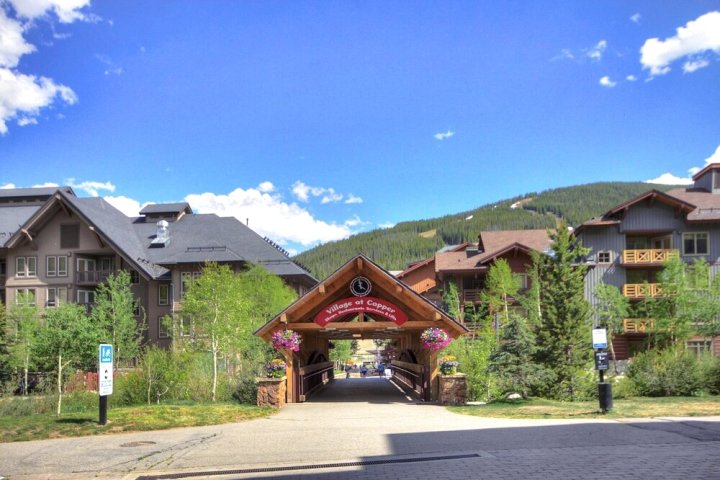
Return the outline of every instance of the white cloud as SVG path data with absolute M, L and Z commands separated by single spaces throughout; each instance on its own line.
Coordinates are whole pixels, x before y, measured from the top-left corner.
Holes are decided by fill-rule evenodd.
M 21 23 L 8 17 L 3 9 L 0 7 L 0 67 L 13 68 L 17 66 L 20 58 L 24 55 L 35 51 L 35 47 L 31 44 L 27 43 L 23 37 L 23 27 Z
M 383 229 L 388 229 L 393 227 L 397 224 L 390 222 L 385 222 L 387 223 L 378 224 L 378 228 Z
M 591 48 L 587 50 L 586 55 L 589 58 L 593 61 L 597 62 L 601 60 L 604 53 L 607 48 L 607 40 L 600 40 L 596 45 Z
M 634 14 L 630 17 L 630 20 L 634 23 L 640 23 L 641 15 L 639 12 Z
M 629 82 L 633 82 L 637 81 L 637 77 L 634 75 L 631 74 L 626 76 L 626 80 Z
M 560 54 L 552 58 L 551 57 L 551 61 L 566 60 L 575 60 L 575 56 L 570 49 L 562 49 Z
M 96 16 L 85 14 L 82 10 L 90 4 L 90 0 L 0 0 L 0 136 L 8 133 L 8 122 L 16 119 L 19 126 L 36 124 L 41 109 L 51 107 L 58 99 L 66 104 L 71 105 L 77 102 L 77 96 L 70 87 L 55 83 L 51 78 L 25 74 L 17 69 L 23 56 L 36 51 L 36 47 L 25 40 L 25 35 L 30 29 L 38 27 L 37 20 L 53 13 L 63 23 L 71 23 L 75 21 L 94 21 Z M 69 35 L 53 35 L 56 40 Z
M 210 193 L 194 194 L 186 195 L 185 200 L 199 213 L 213 213 L 223 216 L 232 216 L 244 223 L 249 219 L 249 226 L 259 234 L 270 238 L 282 245 L 293 242 L 306 246 L 346 238 L 353 233 L 352 228 L 360 220 L 354 217 L 344 224 L 329 223 L 315 218 L 305 209 L 294 203 L 287 203 L 278 195 L 272 195 L 260 187 L 246 189 L 238 188 L 226 195 Z M 297 194 L 294 187 L 292 192 Z
M 34 188 L 42 188 L 55 187 L 59 187 L 59 184 L 58 184 L 54 182 L 45 182 L 41 184 L 36 184 L 31 187 Z
M 455 134 L 455 132 L 448 130 L 447 132 L 443 133 L 437 133 L 433 135 L 435 139 L 442 141 L 443 140 L 453 137 Z
M 713 154 L 709 157 L 705 159 L 706 166 L 707 164 L 716 163 L 720 163 L 720 145 L 719 145 Z
M 709 59 L 703 59 L 692 60 L 688 61 L 683 64 L 683 73 L 692 73 L 699 69 L 704 68 L 710 65 Z
M 692 179 L 688 178 L 684 178 L 675 176 L 669 173 L 665 173 L 654 179 L 650 179 L 645 181 L 645 183 L 649 183 L 669 185 L 688 185 L 693 183 Z
M 114 207 L 121 211 L 124 214 L 129 217 L 134 217 L 139 216 L 139 212 L 146 204 L 141 205 L 138 201 L 132 199 L 125 196 L 105 196 L 104 199 Z
M 124 69 L 116 64 L 108 55 L 100 54 L 96 54 L 95 58 L 105 66 L 104 75 L 120 75 L 124 73 Z
M 52 105 L 58 99 L 67 104 L 71 105 L 77 102 L 77 97 L 71 88 L 58 84 L 48 78 L 22 74 L 6 68 L 0 68 L 0 134 L 8 133 L 7 121 L 17 118 L 24 118 L 26 123 L 39 115 L 40 109 Z
M 689 22 L 683 27 L 678 27 L 675 36 L 663 40 L 652 38 L 646 40 L 640 50 L 641 56 L 640 61 L 644 69 L 650 70 L 650 75 L 654 76 L 667 74 L 671 70 L 670 64 L 681 58 L 695 56 L 711 51 L 720 54 L 720 11 L 714 11 L 705 14 Z M 700 61 L 696 57 L 693 62 Z
M 296 181 L 293 185 L 291 190 L 294 196 L 299 200 L 306 203 L 310 201 L 310 197 L 321 197 L 321 204 L 336 203 L 341 201 L 345 198 L 343 194 L 336 192 L 334 188 L 316 187 L 310 186 L 301 181 Z M 345 202 L 348 203 L 359 203 L 357 202 Z
M 15 184 L 11 183 L 7 183 L 7 184 L 0 186 L 0 189 L 13 189 L 17 188 Z
M 81 190 L 93 197 L 98 197 L 100 189 L 105 191 L 114 192 L 116 188 L 112 183 L 108 182 L 86 181 L 77 184 L 74 178 L 69 178 L 66 182 L 67 185 L 72 187 L 75 190 Z
M 363 199 L 360 197 L 356 196 L 351 193 L 348 196 L 344 203 L 347 204 L 358 204 L 363 203 Z
M 720 163 L 720 146 L 719 144 L 714 153 L 705 159 L 705 165 L 702 167 L 693 167 L 688 170 L 688 177 L 684 178 L 675 176 L 669 173 L 665 173 L 654 179 L 645 181 L 648 183 L 653 183 L 677 185 L 688 185 L 693 183 L 692 177 L 708 164 L 716 163 Z
M 266 181 L 259 184 L 258 188 L 259 190 L 264 193 L 268 193 L 274 191 L 275 189 L 274 185 L 270 182 Z
M 618 82 L 610 80 L 609 76 L 604 76 L 599 80 L 599 84 L 603 86 L 608 88 L 612 88 L 616 86 Z
M 30 20 L 43 16 L 51 11 L 54 12 L 62 23 L 71 23 L 78 20 L 85 21 L 94 21 L 98 18 L 93 15 L 87 15 L 80 10 L 90 5 L 90 0 L 6 0 L 13 6 L 19 17 Z

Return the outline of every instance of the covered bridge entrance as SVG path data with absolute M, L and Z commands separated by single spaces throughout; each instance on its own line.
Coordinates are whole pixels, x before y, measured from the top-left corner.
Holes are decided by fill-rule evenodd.
M 440 328 L 453 339 L 468 333 L 467 329 L 433 304 L 366 257 L 359 254 L 258 330 L 255 334 L 270 342 L 274 333 L 288 331 L 299 333 L 302 338 L 299 350 L 281 349 L 287 366 L 287 403 L 304 402 L 314 390 L 333 378 L 333 362 L 329 361 L 333 340 L 371 339 L 391 339 L 394 354 L 391 363 L 393 379 L 415 397 L 425 400 L 435 400 L 437 396 L 437 353 L 424 347 L 419 336 L 428 328 Z

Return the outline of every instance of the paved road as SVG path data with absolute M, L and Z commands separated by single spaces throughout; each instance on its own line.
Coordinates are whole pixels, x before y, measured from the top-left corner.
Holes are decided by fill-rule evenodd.
M 363 479 L 384 480 L 414 478 L 463 479 L 561 478 L 606 479 L 720 479 L 720 417 L 687 419 L 669 418 L 642 421 L 528 420 L 485 419 L 454 414 L 439 406 L 412 403 L 388 381 L 378 378 L 356 379 L 341 379 L 308 403 L 290 405 L 272 417 L 236 424 L 68 439 L 0 444 L 0 475 L 12 479 L 123 479 L 208 478 L 214 480 L 257 478 L 300 479 Z

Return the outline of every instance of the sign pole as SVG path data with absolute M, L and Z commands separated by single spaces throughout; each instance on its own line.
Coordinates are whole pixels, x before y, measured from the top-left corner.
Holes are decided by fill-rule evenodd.
M 99 406 L 99 425 L 106 425 L 107 421 L 107 396 L 113 393 L 113 346 L 109 344 L 99 344 L 98 382 Z
M 612 409 L 613 404 L 612 395 L 612 385 L 604 382 L 604 373 L 608 368 L 609 365 L 607 352 L 605 350 L 608 346 L 607 331 L 603 328 L 594 328 L 592 332 L 593 349 L 595 349 L 595 367 L 599 374 L 598 392 L 599 402 L 599 409 L 603 414 Z

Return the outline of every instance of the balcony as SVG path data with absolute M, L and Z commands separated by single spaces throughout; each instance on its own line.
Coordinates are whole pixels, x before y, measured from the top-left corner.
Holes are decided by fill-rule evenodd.
M 626 334 L 642 334 L 652 330 L 654 323 L 653 319 L 643 318 L 631 318 L 623 320 L 623 332 Z
M 482 290 L 478 289 L 463 289 L 462 292 L 462 303 L 477 303 L 481 302 L 481 294 Z
M 623 296 L 634 299 L 639 298 L 652 298 L 662 296 L 661 284 L 657 283 L 643 283 L 641 284 L 625 284 L 623 287 Z
M 677 258 L 680 252 L 676 249 L 630 249 L 623 251 L 622 260 L 624 266 L 656 264 L 660 265 L 672 258 Z
M 89 270 L 85 271 L 75 271 L 75 282 L 77 285 L 88 286 L 95 286 L 106 281 L 109 276 L 115 272 L 111 270 Z

